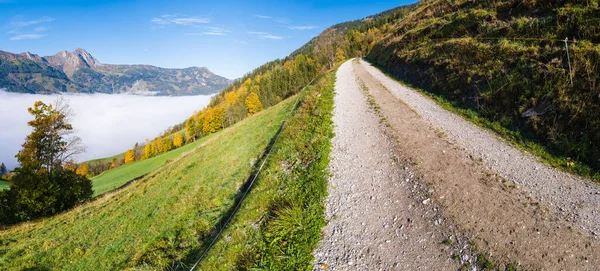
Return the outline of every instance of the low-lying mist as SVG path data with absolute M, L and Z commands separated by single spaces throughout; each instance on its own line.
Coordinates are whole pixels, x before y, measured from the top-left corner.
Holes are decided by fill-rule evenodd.
M 76 160 L 80 161 L 111 156 L 125 151 L 133 147 L 136 142 L 142 142 L 147 138 L 152 139 L 168 127 L 186 120 L 193 112 L 201 109 L 209 103 L 211 96 L 191 96 L 175 97 L 153 96 L 139 96 L 124 94 L 115 95 L 101 94 L 71 94 L 64 95 L 75 115 L 72 122 L 76 135 L 80 137 L 87 149 L 85 153 L 78 156 Z M 0 162 L 4 162 L 9 169 L 15 168 L 18 164 L 14 156 L 20 150 L 25 138 L 32 131 L 26 123 L 33 118 L 26 109 L 32 107 L 35 101 L 40 100 L 46 103 L 52 103 L 57 99 L 57 95 L 40 95 L 11 93 L 0 90 Z

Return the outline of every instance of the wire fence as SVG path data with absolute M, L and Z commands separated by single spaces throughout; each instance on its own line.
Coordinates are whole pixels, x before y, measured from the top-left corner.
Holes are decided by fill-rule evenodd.
M 233 217 L 241 206 L 244 200 L 250 191 L 267 161 L 270 154 L 273 148 L 270 148 L 264 156 L 263 160 L 259 168 L 244 192 L 241 198 L 227 219 L 222 225 L 219 230 L 215 236 L 201 255 L 195 263 L 190 269 L 190 271 L 193 271 L 198 265 L 215 243 L 221 234 L 228 225 Z M 301 97 L 306 88 L 310 86 L 319 76 L 325 69 L 324 67 L 308 84 L 301 89 L 297 95 L 296 100 L 293 107 L 288 113 L 280 127 L 279 131 L 283 131 L 288 121 L 293 114 L 291 113 L 295 112 Z M 279 139 L 282 132 L 278 132 L 275 137 L 271 146 L 275 146 Z

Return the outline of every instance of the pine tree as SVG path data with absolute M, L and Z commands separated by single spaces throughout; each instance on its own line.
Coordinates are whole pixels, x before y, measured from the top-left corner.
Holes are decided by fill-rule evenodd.
M 0 178 L 1 178 L 8 173 L 7 169 L 4 163 L 1 163 L 0 166 Z

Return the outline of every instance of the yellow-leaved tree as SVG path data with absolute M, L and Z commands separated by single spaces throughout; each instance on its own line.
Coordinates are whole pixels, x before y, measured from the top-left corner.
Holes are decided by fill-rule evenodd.
M 162 139 L 162 153 L 165 153 L 173 149 L 173 142 L 171 138 L 167 136 Z
M 180 132 L 176 133 L 175 134 L 173 138 L 173 145 L 177 148 L 183 146 L 184 140 L 184 139 Z
M 254 92 L 251 92 L 247 97 L 245 102 L 248 112 L 248 116 L 251 116 L 261 111 L 262 111 L 263 108 L 258 95 Z
M 215 108 L 208 107 L 205 111 L 204 119 L 203 124 L 203 134 L 208 135 L 217 132 L 223 128 L 223 123 L 225 115 L 225 108 L 221 107 L 213 107 Z
M 147 139 L 146 143 L 147 142 L 143 149 L 142 154 L 140 160 L 143 160 L 151 158 L 153 154 L 152 147 L 150 143 L 149 144 Z
M 87 163 L 83 162 L 79 164 L 76 170 L 76 174 L 80 175 L 81 176 L 87 176 L 89 169 L 89 165 Z
M 131 163 L 135 161 L 135 151 L 133 150 L 127 150 L 125 154 L 124 161 L 125 164 L 127 164 Z

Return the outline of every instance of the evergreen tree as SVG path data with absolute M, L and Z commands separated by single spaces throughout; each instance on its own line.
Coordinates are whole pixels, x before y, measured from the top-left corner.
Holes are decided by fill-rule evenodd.
M 8 173 L 7 169 L 4 163 L 1 163 L 0 166 L 0 178 L 1 178 Z

